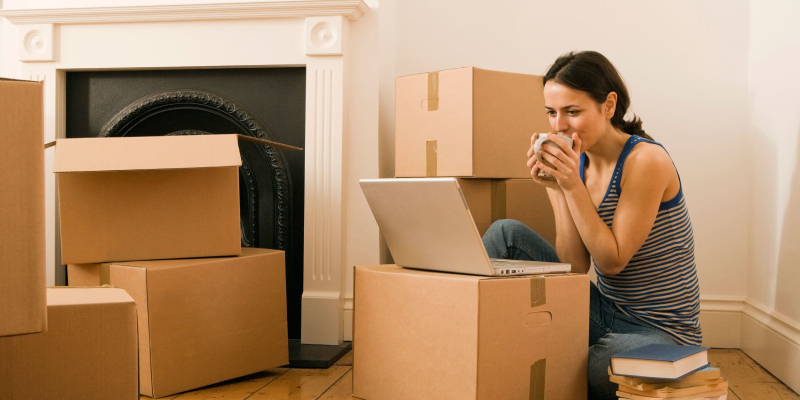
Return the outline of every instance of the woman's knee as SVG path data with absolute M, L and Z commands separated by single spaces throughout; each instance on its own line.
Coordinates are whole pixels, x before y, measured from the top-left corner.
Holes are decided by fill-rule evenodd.
M 485 237 L 490 236 L 508 239 L 526 231 L 531 231 L 531 228 L 519 221 L 511 219 L 501 219 L 494 222 L 489 228 L 484 236 Z

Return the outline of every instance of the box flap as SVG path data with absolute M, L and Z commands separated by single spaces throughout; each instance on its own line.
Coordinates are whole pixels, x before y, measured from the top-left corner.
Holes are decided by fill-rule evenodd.
M 48 306 L 76 305 L 96 304 L 121 303 L 134 302 L 133 298 L 123 289 L 108 287 L 95 287 L 91 288 L 81 287 L 51 287 L 47 289 L 47 302 Z
M 116 262 L 108 263 L 109 265 L 131 267 L 140 268 L 148 270 L 156 270 L 176 268 L 212 263 L 226 262 L 233 258 L 243 258 L 265 256 L 275 254 L 283 254 L 285 251 L 279 250 L 242 247 L 240 256 L 222 257 L 191 258 L 187 259 L 146 260 L 140 261 L 134 261 Z
M 300 148 L 258 138 L 233 134 L 217 134 L 212 135 L 163 136 L 147 137 L 82 138 L 64 139 L 57 139 L 54 166 L 54 173 L 137 170 L 201 168 L 232 166 L 242 165 L 238 145 L 239 140 L 263 144 L 290 150 L 304 150 Z
M 54 166 L 54 173 L 68 172 L 118 171 L 129 170 L 174 169 L 237 166 L 242 165 L 236 135 L 197 135 L 191 136 L 128 137 L 57 139 Z

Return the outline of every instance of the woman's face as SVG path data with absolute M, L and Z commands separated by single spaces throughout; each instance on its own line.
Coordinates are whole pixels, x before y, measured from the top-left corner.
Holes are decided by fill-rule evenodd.
M 598 104 L 585 92 L 576 90 L 549 80 L 544 87 L 545 108 L 548 115 L 551 126 L 556 133 L 571 137 L 576 132 L 583 143 L 581 152 L 585 151 L 597 142 L 610 126 L 610 119 L 613 113 L 616 97 L 615 93 L 610 115 L 607 113 L 609 102 Z

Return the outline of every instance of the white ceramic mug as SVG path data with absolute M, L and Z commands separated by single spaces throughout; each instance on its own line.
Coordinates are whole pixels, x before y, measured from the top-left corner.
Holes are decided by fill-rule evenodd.
M 539 133 L 537 138 L 534 143 L 534 152 L 537 159 L 549 167 L 556 169 L 552 164 L 542 158 L 541 153 L 541 146 L 546 143 L 550 144 L 557 147 L 561 149 L 560 147 L 550 140 L 547 139 L 548 133 Z M 564 141 L 571 147 L 573 146 L 573 142 L 572 138 L 564 135 L 556 134 L 558 137 Z M 540 169 L 538 172 L 538 176 L 543 179 L 554 180 L 554 178 Z

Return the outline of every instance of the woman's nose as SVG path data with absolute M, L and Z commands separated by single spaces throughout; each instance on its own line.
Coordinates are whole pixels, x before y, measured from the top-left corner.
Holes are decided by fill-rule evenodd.
M 556 117 L 554 129 L 559 133 L 562 133 L 567 131 L 569 127 L 566 117 L 563 114 L 559 113 Z

